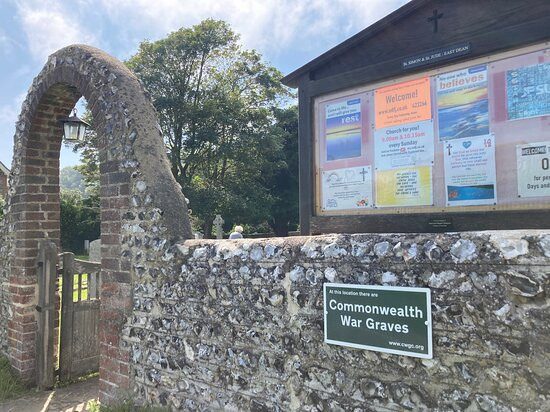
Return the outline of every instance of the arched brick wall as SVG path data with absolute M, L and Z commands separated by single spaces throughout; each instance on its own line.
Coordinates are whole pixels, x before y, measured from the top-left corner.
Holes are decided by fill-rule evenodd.
M 38 243 L 41 239 L 50 239 L 59 244 L 60 235 L 59 188 L 59 156 L 63 129 L 58 118 L 67 115 L 80 97 L 85 97 L 91 109 L 99 142 L 101 182 L 102 298 L 100 329 L 100 396 L 104 401 L 129 388 L 130 374 L 128 360 L 129 352 L 119 339 L 121 329 L 132 307 L 132 283 L 135 254 L 133 247 L 157 239 L 189 238 L 191 234 L 185 199 L 170 171 L 155 110 L 138 80 L 123 64 L 100 50 L 85 45 L 74 45 L 62 49 L 52 55 L 30 88 L 17 123 L 10 190 L 7 200 L 6 228 L 11 238 L 9 277 L 10 312 L 8 323 L 9 356 L 14 369 L 26 380 L 32 380 L 35 374 L 37 277 L 36 262 Z

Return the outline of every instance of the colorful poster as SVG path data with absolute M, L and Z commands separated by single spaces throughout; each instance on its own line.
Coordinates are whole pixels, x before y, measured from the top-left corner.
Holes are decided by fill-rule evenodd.
M 433 122 L 430 120 L 420 122 L 375 130 L 374 134 L 375 142 L 375 166 L 377 170 L 385 170 L 412 166 L 429 165 L 433 165 L 434 159 L 434 141 Z
M 325 210 L 363 209 L 361 208 L 372 207 L 372 173 L 371 166 L 366 166 L 362 167 L 344 168 L 322 172 L 322 203 L 324 211 Z
M 481 65 L 437 76 L 437 97 L 439 132 L 439 141 L 486 135 L 489 135 L 489 115 L 487 66 Z
M 528 118 L 542 116 L 550 114 L 550 63 L 544 63 L 535 65 L 517 68 L 506 72 L 506 88 L 508 119 L 511 120 Z
M 375 127 L 378 129 L 410 123 L 431 119 L 431 105 L 430 82 L 429 76 L 410 81 L 388 86 L 375 90 Z
M 518 197 L 527 197 L 550 196 L 550 141 L 546 141 L 520 145 L 517 145 L 517 171 L 518 193 Z
M 432 166 L 419 166 L 421 167 L 394 169 L 394 170 L 376 171 L 376 201 L 375 205 L 379 207 L 414 206 L 433 205 L 432 184 Z
M 493 135 L 453 140 L 446 143 L 444 147 L 444 158 L 445 180 L 447 199 L 447 206 L 460 206 L 475 205 L 496 204 L 496 181 L 495 158 L 495 140 Z
M 329 161 L 359 157 L 361 156 L 362 135 L 361 120 L 361 100 L 358 98 L 326 105 L 326 160 Z

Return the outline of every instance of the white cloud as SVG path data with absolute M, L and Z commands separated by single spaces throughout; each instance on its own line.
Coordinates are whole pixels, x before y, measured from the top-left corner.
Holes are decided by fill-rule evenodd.
M 3 31 L 0 27 L 0 53 L 4 54 L 8 54 L 12 52 L 16 47 L 20 47 L 20 43 L 19 45 L 12 37 L 7 35 L 4 30 Z
M 408 0 L 311 0 L 307 1 L 291 0 L 189 0 L 185 1 L 177 0 L 101 0 L 102 6 L 114 22 L 124 22 L 124 27 L 140 28 L 145 29 L 151 35 L 158 37 L 165 36 L 168 32 L 193 25 L 208 17 L 225 20 L 230 23 L 236 32 L 240 33 L 245 46 L 264 50 L 269 49 L 270 54 L 275 54 L 283 48 L 295 47 L 299 49 L 316 48 L 321 44 L 335 43 L 365 28 Z
M 10 103 L 0 106 L 0 128 L 2 131 L 0 141 L 0 161 L 9 166 L 11 164 L 13 149 L 13 136 L 15 132 L 15 124 L 20 112 L 22 103 L 27 95 L 25 91 L 14 98 Z
M 8 75 L 9 79 L 12 81 L 19 81 L 20 78 L 25 77 L 31 74 L 32 73 L 32 69 L 29 65 L 23 64 L 22 64 L 15 70 Z
M 10 103 L 0 106 L 0 129 L 2 130 L 0 142 L 0 160 L 6 165 L 10 165 L 13 149 L 13 140 L 12 138 L 15 132 L 15 124 L 21 110 L 21 106 L 25 98 L 27 93 L 23 92 L 14 98 Z
M 96 43 L 96 38 L 91 34 L 83 30 L 80 23 L 77 19 L 79 16 L 72 7 L 70 3 L 64 8 L 61 6 L 60 2 L 51 0 L 33 0 L 27 1 L 17 0 L 16 5 L 22 28 L 25 34 L 30 52 L 34 58 L 41 61 L 45 61 L 48 55 L 65 46 L 76 43 L 83 43 L 92 44 Z
M 0 52 L 4 53 L 8 54 L 7 53 L 11 52 L 13 46 L 13 42 L 9 37 L 5 35 L 0 32 Z
M 1 106 L 0 107 L 0 122 L 8 124 L 14 126 L 17 119 L 21 110 L 21 106 L 25 98 L 27 93 L 23 92 L 14 98 L 11 103 Z

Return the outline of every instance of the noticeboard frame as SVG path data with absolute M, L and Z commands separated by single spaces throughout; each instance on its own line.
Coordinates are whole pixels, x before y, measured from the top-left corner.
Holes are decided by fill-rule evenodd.
M 430 77 L 478 65 L 485 64 L 534 52 L 539 52 L 550 48 L 550 42 L 539 43 L 481 57 L 463 60 L 412 73 L 404 73 L 400 76 L 387 80 L 375 82 L 322 94 L 311 97 L 312 167 L 313 177 L 311 215 L 309 232 L 314 234 L 338 231 L 349 232 L 366 231 L 381 232 L 379 231 L 426 232 L 439 231 L 426 225 L 406 225 L 407 219 L 414 220 L 422 216 L 428 220 L 428 216 L 438 218 L 450 217 L 458 222 L 463 222 L 471 217 L 474 223 L 469 227 L 463 223 L 445 227 L 446 231 L 455 231 L 512 228 L 550 227 L 550 202 L 539 201 L 517 204 L 503 204 L 476 206 L 449 206 L 445 207 L 423 206 L 411 206 L 375 208 L 367 210 L 341 210 L 329 211 L 321 209 L 320 130 L 320 106 L 324 103 L 375 90 L 387 86 L 425 77 Z M 383 223 L 393 216 L 399 216 L 399 220 L 406 224 L 385 228 Z M 483 219 L 489 215 L 500 216 L 502 220 L 501 224 L 492 219 Z M 533 213 L 532 219 L 526 218 L 522 224 L 522 214 L 526 212 Z M 341 220 L 345 217 L 350 217 L 354 223 L 346 224 Z M 543 222 L 532 222 L 535 215 L 543 218 Z M 505 224 L 509 217 L 514 217 L 514 223 Z

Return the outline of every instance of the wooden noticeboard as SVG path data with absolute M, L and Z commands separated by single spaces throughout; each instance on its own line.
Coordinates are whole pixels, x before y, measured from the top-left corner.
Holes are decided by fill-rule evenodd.
M 372 232 L 419 232 L 530 228 L 550 228 L 550 3 L 542 0 L 528 0 L 520 7 L 518 3 L 431 0 L 414 0 L 287 76 L 283 82 L 299 89 L 300 189 L 300 226 L 302 234 Z
M 329 94 L 315 99 L 316 197 L 316 214 L 320 216 L 367 214 L 429 213 L 436 212 L 448 214 L 471 211 L 550 209 L 550 49 L 544 44 L 470 61 L 347 91 Z

